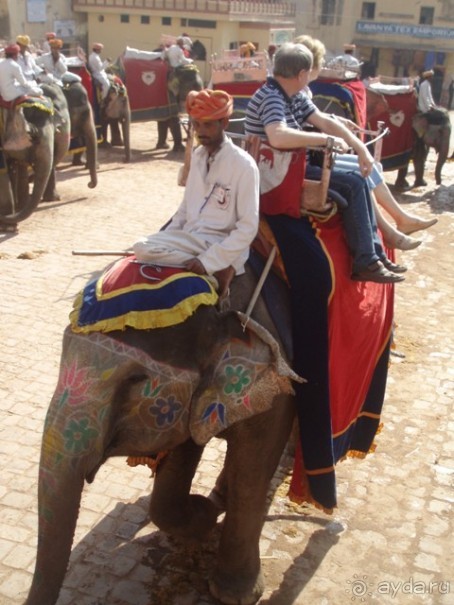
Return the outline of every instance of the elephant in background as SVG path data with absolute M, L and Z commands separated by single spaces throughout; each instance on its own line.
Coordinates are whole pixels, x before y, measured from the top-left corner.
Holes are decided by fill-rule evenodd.
M 29 217 L 34 211 L 41 200 L 58 199 L 55 186 L 55 167 L 63 158 L 67 152 L 69 144 L 70 122 L 68 108 L 64 94 L 59 86 L 42 84 L 43 93 L 51 102 L 46 111 L 33 102 L 16 111 L 13 129 L 22 124 L 17 111 L 21 111 L 25 120 L 27 142 L 25 147 L 23 144 L 10 149 L 3 139 L 4 148 L 3 152 L 6 164 L 0 175 L 1 188 L 0 197 L 0 224 L 4 229 L 16 227 L 17 223 Z M 33 183 L 31 193 L 29 191 L 30 167 L 33 173 Z
M 111 131 L 111 138 L 110 143 L 114 146 L 124 146 L 124 160 L 127 164 L 131 160 L 130 135 L 131 111 L 128 96 L 126 88 L 117 76 L 108 76 L 112 83 L 107 96 L 101 109 L 101 124 L 103 141 L 107 143 L 107 135 L 109 127 Z
M 449 150 L 451 131 L 450 117 L 448 112 L 440 109 L 437 112 L 437 123 L 431 123 L 431 117 L 426 114 L 418 113 L 413 117 L 412 126 L 414 133 L 414 143 L 412 151 L 412 157 L 415 173 L 415 178 L 414 187 L 423 186 L 427 184 L 424 179 L 425 162 L 430 148 L 434 148 L 437 154 L 437 160 L 435 170 L 435 180 L 437 185 L 442 185 L 442 170 L 448 156 Z M 408 170 L 408 165 L 398 171 L 398 178 L 395 184 L 397 188 L 405 188 L 409 186 L 406 177 Z
M 80 82 L 75 82 L 64 86 L 64 92 L 67 102 L 70 115 L 71 127 L 71 137 L 82 137 L 86 148 L 86 164 L 90 174 L 89 188 L 95 188 L 97 185 L 97 139 L 96 128 L 92 108 L 85 87 Z
M 220 510 L 210 498 L 190 494 L 191 484 L 205 444 L 215 433 L 229 442 L 225 463 L 218 487 L 225 499 L 225 513 L 216 571 L 210 583 L 211 592 L 223 603 L 253 604 L 261 597 L 264 585 L 260 567 L 259 540 L 264 520 L 268 487 L 289 436 L 295 415 L 289 378 L 300 381 L 280 357 L 278 344 L 268 333 L 251 319 L 244 329 L 244 316 L 233 312 L 220 313 L 214 306 L 202 306 L 183 323 L 168 328 L 85 334 L 65 331 L 59 381 L 46 418 L 40 463 L 39 496 L 39 536 L 36 569 L 26 605 L 55 605 L 68 564 L 84 481 L 92 482 L 101 464 L 110 456 L 149 456 L 164 450 L 170 451 L 159 464 L 150 503 L 150 518 L 160 529 L 189 540 L 203 540 L 214 527 Z M 237 302 L 248 299 L 255 286 L 255 280 L 245 274 L 235 287 Z M 233 414 L 237 421 L 228 426 Z
M 196 66 L 192 64 L 189 64 L 169 71 L 168 80 L 169 96 L 174 98 L 177 106 L 181 112 L 185 112 L 184 103 L 189 92 L 193 90 L 198 91 L 202 90 L 203 84 L 200 74 Z M 167 148 L 167 137 L 169 129 L 174 142 L 173 149 L 174 152 L 184 151 L 184 147 L 182 141 L 182 134 L 181 127 L 178 116 L 173 116 L 165 120 L 158 121 L 158 141 L 156 147 L 158 149 L 163 149 Z

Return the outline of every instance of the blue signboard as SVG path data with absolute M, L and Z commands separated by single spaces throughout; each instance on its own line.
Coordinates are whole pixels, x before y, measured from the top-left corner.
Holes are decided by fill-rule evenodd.
M 429 25 L 409 25 L 394 23 L 367 21 L 358 21 L 356 24 L 356 33 L 365 34 L 394 35 L 433 39 L 454 39 L 454 28 L 441 27 L 437 27 Z

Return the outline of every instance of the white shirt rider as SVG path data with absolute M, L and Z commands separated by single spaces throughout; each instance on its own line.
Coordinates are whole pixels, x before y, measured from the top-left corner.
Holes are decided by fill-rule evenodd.
M 11 101 L 21 96 L 26 95 L 39 96 L 43 94 L 42 89 L 35 83 L 27 80 L 24 75 L 20 66 L 14 58 L 5 58 L 0 63 L 0 94 L 5 101 Z

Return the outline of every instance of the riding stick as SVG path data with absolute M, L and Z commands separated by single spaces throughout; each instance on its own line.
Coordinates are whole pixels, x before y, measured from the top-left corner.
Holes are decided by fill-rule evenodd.
M 133 251 L 129 250 L 116 251 L 112 250 L 113 251 L 105 250 L 73 250 L 71 255 L 94 256 L 99 256 L 97 255 L 106 256 L 128 256 L 133 254 Z

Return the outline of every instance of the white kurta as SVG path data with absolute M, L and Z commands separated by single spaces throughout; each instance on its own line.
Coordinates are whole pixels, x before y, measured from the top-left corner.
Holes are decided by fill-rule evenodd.
M 5 101 L 11 101 L 23 95 L 42 95 L 42 89 L 32 82 L 26 80 L 21 68 L 17 62 L 13 59 L 9 58 L 0 61 L 0 94 Z
M 92 51 L 89 56 L 88 61 L 88 65 L 92 74 L 93 78 L 98 82 L 101 87 L 102 91 L 102 98 L 105 98 L 107 96 L 110 86 L 110 82 L 107 75 L 105 68 L 110 64 L 107 60 L 103 62 L 98 52 Z
M 24 54 L 19 53 L 18 57 L 17 62 L 20 66 L 25 77 L 29 81 L 35 81 L 37 76 L 41 73 L 42 69 L 38 67 L 33 57 L 29 51 L 25 51 Z
M 207 172 L 208 151 L 201 145 L 193 153 L 183 201 L 166 230 L 142 239 L 132 247 L 139 260 L 163 265 L 182 266 L 185 262 L 197 256 L 209 275 L 232 265 L 237 274 L 244 273 L 244 266 L 249 254 L 249 248 L 258 230 L 259 204 L 259 174 L 256 164 L 250 155 L 226 138 Z
M 348 53 L 344 53 L 344 54 L 337 56 L 334 61 L 335 63 L 339 63 L 343 65 L 344 67 L 349 68 L 357 68 L 360 64 L 360 63 L 358 59 L 352 55 Z
M 55 62 L 52 53 L 47 53 L 37 58 L 36 62 L 48 75 L 52 76 L 52 79 L 60 83 L 61 83 L 63 75 L 68 71 L 64 55 L 60 54 L 58 60 Z
M 418 110 L 424 113 L 427 112 L 432 108 L 436 107 L 436 104 L 433 98 L 431 85 L 429 80 L 423 80 L 419 87 L 418 100 Z
M 179 45 L 175 44 L 163 51 L 163 59 L 166 59 L 168 61 L 172 68 L 176 68 L 180 66 L 188 64 L 193 63 L 192 59 L 186 57 L 182 49 Z

